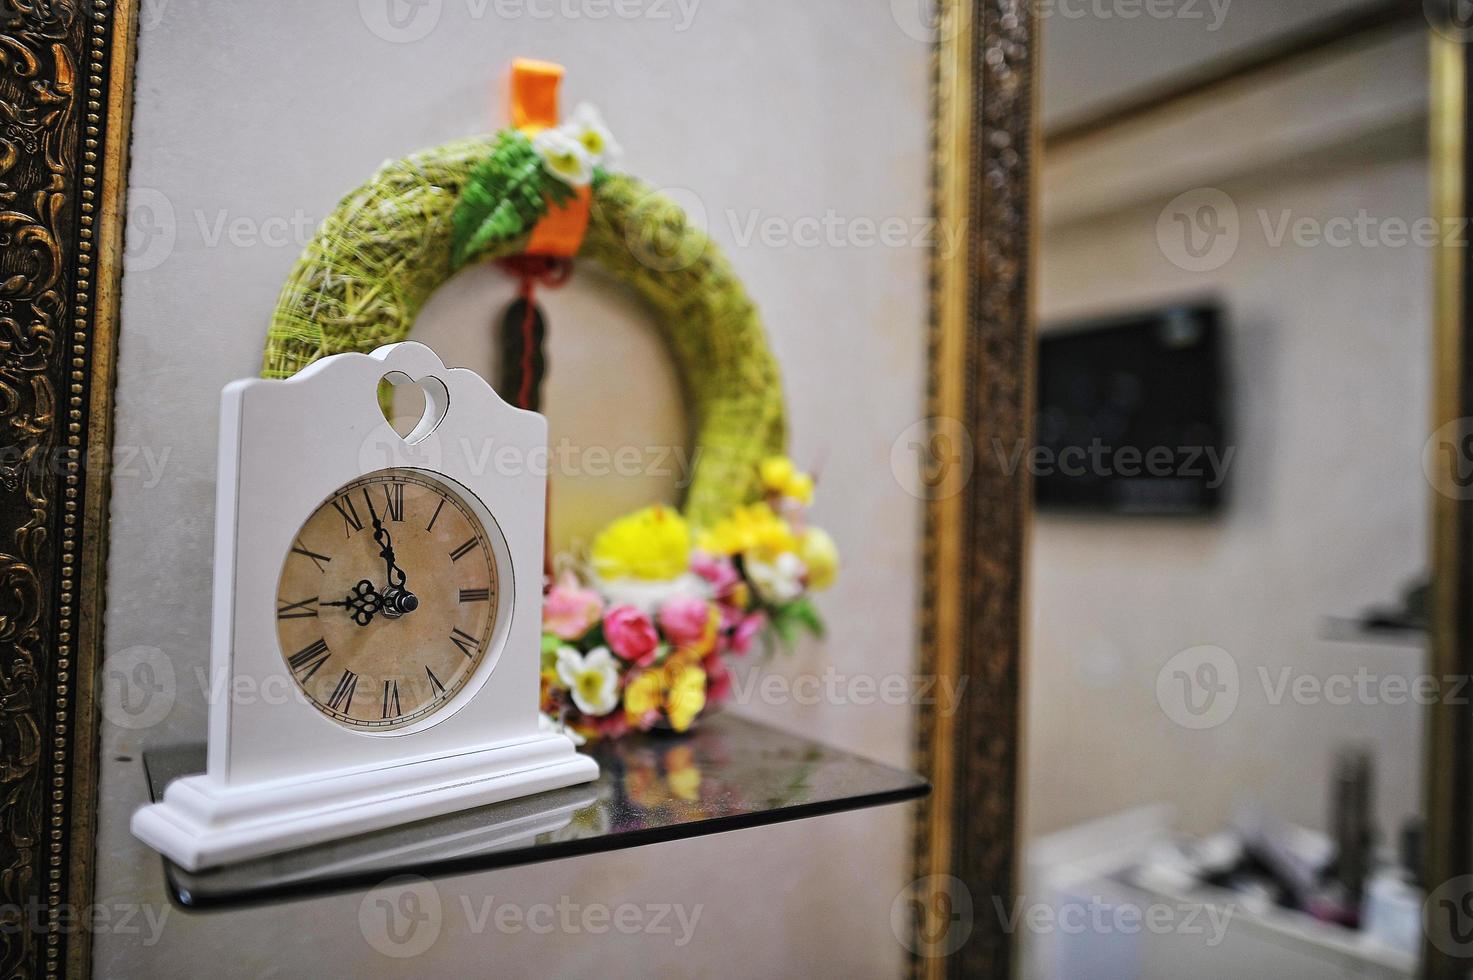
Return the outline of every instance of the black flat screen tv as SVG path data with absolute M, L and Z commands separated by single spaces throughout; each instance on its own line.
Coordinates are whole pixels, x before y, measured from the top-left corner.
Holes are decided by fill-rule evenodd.
M 1206 515 L 1222 509 L 1233 455 L 1227 440 L 1221 308 L 1215 303 L 1177 306 L 1102 319 L 1053 325 L 1041 332 L 1038 347 L 1036 442 L 1026 463 L 1034 476 L 1035 500 L 1040 509 L 1147 515 Z

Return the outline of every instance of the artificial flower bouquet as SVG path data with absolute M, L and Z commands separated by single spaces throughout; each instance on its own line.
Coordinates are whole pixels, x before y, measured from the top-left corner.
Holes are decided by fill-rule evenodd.
M 805 521 L 814 490 L 813 479 L 779 456 L 760 464 L 763 498 L 740 507 L 708 529 L 692 529 L 677 511 L 658 504 L 614 521 L 596 536 L 586 561 L 568 561 L 546 596 L 543 614 L 542 707 L 545 714 L 585 737 L 617 737 L 629 731 L 663 727 L 686 731 L 703 712 L 731 696 L 729 658 L 746 656 L 757 643 L 767 652 L 793 643 L 802 630 L 821 636 L 823 625 L 808 596 L 833 584 L 838 570 L 838 552 L 830 536 Z

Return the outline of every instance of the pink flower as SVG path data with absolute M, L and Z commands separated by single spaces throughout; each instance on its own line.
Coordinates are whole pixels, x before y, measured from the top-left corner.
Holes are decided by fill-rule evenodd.
M 740 582 L 740 577 L 730 557 L 712 555 L 699 551 L 692 552 L 691 567 L 694 572 L 710 584 L 714 595 L 719 599 L 729 596 Z
M 706 673 L 708 686 L 706 698 L 708 707 L 724 703 L 730 695 L 732 687 L 732 679 L 730 671 L 723 657 L 718 653 L 713 652 L 704 658 L 702 666 Z
M 623 712 L 617 710 L 604 717 L 584 718 L 583 722 L 594 737 L 616 739 L 624 736 L 629 730 L 629 724 Z
M 720 612 L 721 619 L 719 627 L 723 634 L 729 634 L 737 627 L 745 616 L 744 612 L 741 608 L 725 603 L 719 603 L 718 608 Z
M 609 610 L 603 621 L 605 639 L 612 650 L 620 657 L 637 666 L 648 666 L 657 658 L 659 646 L 659 638 L 654 625 L 646 614 L 633 606 L 621 605 Z
M 595 590 L 579 587 L 577 580 L 571 573 L 565 573 L 548 593 L 544 601 L 543 614 L 544 630 L 563 640 L 574 641 L 586 634 L 598 620 L 603 610 L 603 601 Z
M 703 598 L 690 595 L 677 595 L 666 601 L 659 611 L 658 622 L 667 639 L 677 647 L 694 649 L 705 643 L 711 622 L 711 607 Z
M 745 617 L 736 627 L 732 634 L 731 645 L 732 651 L 737 654 L 744 654 L 749 651 L 753 640 L 766 625 L 767 618 L 765 613 L 759 611 Z

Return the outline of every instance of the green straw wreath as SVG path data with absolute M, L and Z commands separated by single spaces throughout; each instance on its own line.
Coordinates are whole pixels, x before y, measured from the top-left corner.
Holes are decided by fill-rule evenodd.
M 318 358 L 347 351 L 366 352 L 407 338 L 418 313 L 433 292 L 464 265 L 520 255 L 540 218 L 576 193 L 564 166 L 576 163 L 558 155 L 564 148 L 554 137 L 506 129 L 494 135 L 460 139 L 384 164 L 370 180 L 347 195 L 326 219 L 296 263 L 280 295 L 267 336 L 262 377 L 287 378 Z M 576 258 L 594 261 L 617 281 L 631 287 L 649 306 L 683 376 L 696 423 L 697 466 L 682 509 L 691 524 L 708 527 L 759 493 L 758 463 L 785 450 L 786 424 L 779 372 L 756 309 L 726 258 L 674 201 L 632 177 L 595 166 L 585 176 L 592 195 L 588 227 Z

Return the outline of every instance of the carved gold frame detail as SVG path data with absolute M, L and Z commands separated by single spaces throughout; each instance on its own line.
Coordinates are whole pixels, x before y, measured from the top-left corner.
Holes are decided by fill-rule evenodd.
M 1009 907 L 1016 892 L 1024 607 L 1024 561 L 1033 490 L 1025 467 L 1008 472 L 991 446 L 1025 444 L 1030 437 L 1032 405 L 1033 186 L 1039 142 L 1036 121 L 1037 5 L 1026 0 L 944 0 L 938 4 L 933 103 L 933 209 L 938 220 L 961 232 L 962 249 L 933 258 L 929 401 L 932 465 L 939 467 L 970 459 L 970 476 L 957 486 L 940 479 L 926 512 L 922 621 L 922 674 L 965 685 L 959 711 L 949 714 L 928 707 L 918 715 L 917 766 L 935 787 L 917 818 L 914 852 L 918 918 L 912 973 L 923 976 L 1007 977 L 1013 969 L 1012 941 L 993 905 Z M 964 915 L 966 934 L 946 941 Z
M 4 0 L 0 10 L 0 974 L 7 976 L 86 976 L 90 971 L 90 936 L 73 915 L 90 904 L 95 833 L 98 733 L 95 699 L 102 624 L 113 384 L 136 0 Z

